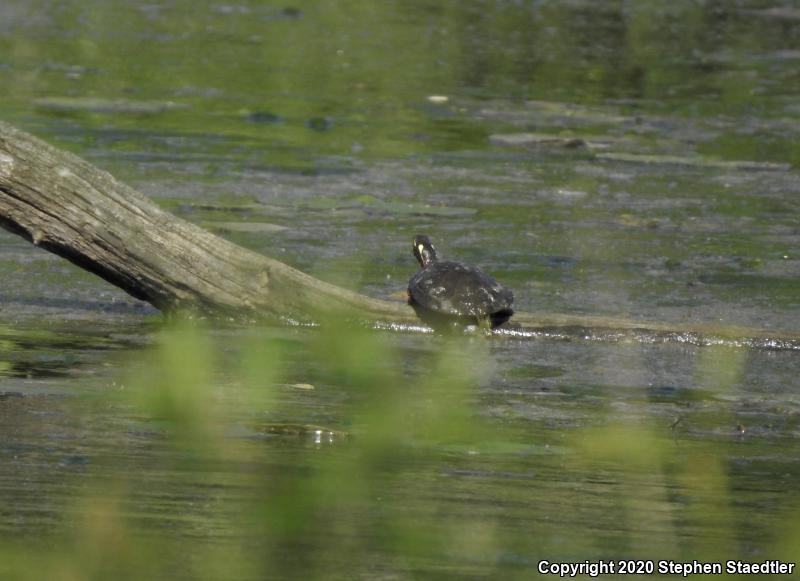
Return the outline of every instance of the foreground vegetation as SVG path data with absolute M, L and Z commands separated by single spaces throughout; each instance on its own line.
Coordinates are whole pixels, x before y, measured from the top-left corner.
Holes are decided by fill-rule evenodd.
M 762 456 L 776 453 L 773 442 L 746 439 L 746 425 L 734 432 L 734 412 L 701 404 L 732 396 L 748 356 L 744 349 L 708 348 L 697 351 L 694 392 L 673 402 L 666 392 L 660 402 L 642 392 L 620 399 L 607 395 L 591 401 L 561 384 L 561 395 L 538 391 L 542 377 L 521 361 L 511 371 L 497 367 L 498 352 L 514 344 L 480 337 L 416 337 L 417 345 L 387 339 L 386 335 L 329 323 L 323 329 L 297 336 L 268 329 L 242 333 L 182 324 L 160 331 L 155 345 L 123 357 L 125 364 L 105 388 L 73 398 L 88 435 L 114 416 L 109 446 L 87 452 L 90 462 L 58 471 L 72 493 L 44 523 L 34 518 L 21 537 L 5 536 L 0 549 L 3 577 L 17 579 L 286 579 L 463 577 L 493 575 L 529 579 L 542 559 L 552 562 L 594 559 L 761 560 L 772 558 L 792 559 L 800 545 L 797 503 L 786 503 L 762 525 L 758 505 L 771 498 L 745 489 L 755 481 L 779 489 L 792 462 Z M 523 420 L 525 406 L 496 386 L 521 373 L 544 413 Z M 783 521 L 780 536 L 773 527 L 776 517 Z M 662 408 L 684 410 L 665 415 Z

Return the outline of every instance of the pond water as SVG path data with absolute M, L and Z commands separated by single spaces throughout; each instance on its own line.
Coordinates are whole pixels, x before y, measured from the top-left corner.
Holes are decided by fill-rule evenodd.
M 0 118 L 83 157 L 157 200 L 162 206 L 231 240 L 339 285 L 385 299 L 403 291 L 415 267 L 409 244 L 416 233 L 428 233 L 444 256 L 479 264 L 514 290 L 519 310 L 607 316 L 679 325 L 709 323 L 796 334 L 800 324 L 800 11 L 791 1 L 595 1 L 217 2 L 9 1 L 0 4 Z M 585 340 L 451 337 L 358 330 L 333 322 L 306 329 L 172 324 L 150 307 L 56 257 L 2 231 L 0 257 L 0 575 L 14 579 L 533 578 L 542 559 L 557 563 L 625 559 L 719 562 L 795 561 L 800 553 L 800 356 L 797 351 Z

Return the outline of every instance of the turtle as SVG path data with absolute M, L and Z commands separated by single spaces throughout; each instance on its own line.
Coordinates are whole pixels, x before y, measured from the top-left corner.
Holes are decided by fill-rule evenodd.
M 461 327 L 475 323 L 486 331 L 504 324 L 513 314 L 513 293 L 479 268 L 456 261 L 438 261 L 435 249 L 428 236 L 416 235 L 413 241 L 413 253 L 422 268 L 411 277 L 408 286 L 408 301 L 420 318 L 434 328 Z

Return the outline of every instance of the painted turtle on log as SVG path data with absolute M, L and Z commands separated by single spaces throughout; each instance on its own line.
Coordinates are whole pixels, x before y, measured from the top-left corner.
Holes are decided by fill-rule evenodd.
M 476 324 L 484 329 L 494 328 L 506 322 L 513 314 L 513 293 L 477 267 L 454 261 L 439 261 L 434 247 L 427 236 L 417 235 L 413 242 L 413 253 L 422 268 L 409 280 L 408 291 L 409 303 L 421 319 L 435 328 L 472 324 Z

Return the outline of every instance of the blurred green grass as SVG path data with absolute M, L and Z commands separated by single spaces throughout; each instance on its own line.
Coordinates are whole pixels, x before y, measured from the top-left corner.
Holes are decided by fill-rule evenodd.
M 721 560 L 742 557 L 738 534 L 751 507 L 740 508 L 729 465 L 717 438 L 681 439 L 645 412 L 643 402 L 632 401 L 643 413 L 620 415 L 598 406 L 592 424 L 563 431 L 561 449 L 537 448 L 534 434 L 481 413 L 480 386 L 492 373 L 491 341 L 481 337 L 430 337 L 416 369 L 406 369 L 401 351 L 382 334 L 329 319 L 303 343 L 267 333 L 221 334 L 196 323 L 179 322 L 160 331 L 154 345 L 130 362 L 123 389 L 102 398 L 103 404 L 123 407 L 144 433 L 147 469 L 125 468 L 126 455 L 95 463 L 91 479 L 82 483 L 47 539 L 32 543 L 0 542 L 0 570 L 4 578 L 26 580 L 162 579 L 531 578 L 538 559 L 632 558 Z M 722 396 L 729 393 L 742 371 L 747 351 L 713 346 L 700 352 L 695 373 L 698 384 Z M 295 397 L 319 397 L 331 384 L 340 387 L 348 398 L 335 406 L 330 425 L 281 423 L 299 414 L 291 408 Z M 797 504 L 786 507 L 786 529 L 770 556 L 792 560 L 800 544 Z M 727 423 L 723 418 L 703 426 L 701 413 L 692 426 L 704 430 Z

